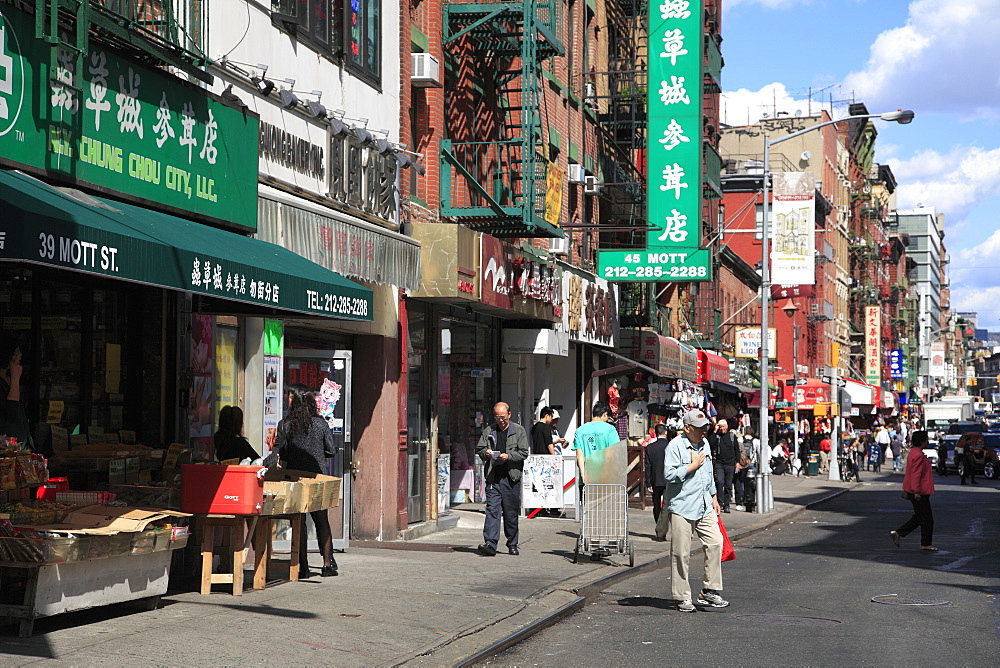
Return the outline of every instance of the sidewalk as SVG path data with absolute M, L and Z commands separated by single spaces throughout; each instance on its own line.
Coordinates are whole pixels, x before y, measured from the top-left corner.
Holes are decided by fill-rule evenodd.
M 352 544 L 346 553 L 337 555 L 341 576 L 283 583 L 233 598 L 221 584 L 210 597 L 188 592 L 165 596 L 160 610 L 138 614 L 116 606 L 38 620 L 35 638 L 18 639 L 15 626 L 4 627 L 0 640 L 0 664 L 23 665 L 48 658 L 80 664 L 133 663 L 165 665 L 207 664 L 456 665 L 494 653 L 517 637 L 530 634 L 581 607 L 588 598 L 618 579 L 666 566 L 669 543 L 653 542 L 652 510 L 630 510 L 629 523 L 635 546 L 635 568 L 629 568 L 627 555 L 613 554 L 602 562 L 593 562 L 583 553 L 578 564 L 571 563 L 580 524 L 571 520 L 537 519 L 520 521 L 521 556 L 482 557 L 474 550 L 482 540 L 483 513 L 475 508 L 459 510 L 458 527 L 408 542 Z M 813 478 L 773 477 L 775 510 L 765 515 L 735 511 L 722 517 L 733 540 L 789 518 L 806 506 L 851 489 L 854 485 Z

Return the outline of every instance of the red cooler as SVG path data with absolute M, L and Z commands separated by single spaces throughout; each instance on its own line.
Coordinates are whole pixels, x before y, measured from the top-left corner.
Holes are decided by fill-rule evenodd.
M 182 493 L 181 508 L 183 512 L 194 513 L 240 515 L 260 514 L 263 502 L 263 476 L 267 469 L 260 466 L 218 465 L 202 465 L 190 464 L 182 466 Z

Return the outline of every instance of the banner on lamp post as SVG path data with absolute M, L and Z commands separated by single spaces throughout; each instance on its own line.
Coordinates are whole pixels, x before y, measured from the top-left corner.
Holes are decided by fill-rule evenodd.
M 771 278 L 773 283 L 780 284 L 811 285 L 815 283 L 815 175 L 811 172 L 781 172 L 773 174 L 773 199 L 772 203 L 773 233 L 771 256 Z

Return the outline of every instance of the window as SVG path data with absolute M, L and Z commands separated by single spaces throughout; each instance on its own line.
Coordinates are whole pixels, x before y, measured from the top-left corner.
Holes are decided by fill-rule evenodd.
M 380 0 L 349 0 L 346 23 L 347 59 L 349 69 L 354 71 L 363 78 L 377 83 L 379 79 L 381 42 L 380 37 Z
M 272 22 L 281 29 L 293 34 L 297 40 L 331 57 L 344 58 L 348 69 L 361 78 L 377 86 L 380 80 L 381 38 L 381 0 L 272 0 Z

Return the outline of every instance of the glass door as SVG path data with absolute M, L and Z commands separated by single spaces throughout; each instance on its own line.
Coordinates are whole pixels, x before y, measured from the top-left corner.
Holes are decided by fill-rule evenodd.
M 426 483 L 427 479 L 426 460 L 429 444 L 429 422 L 424 359 L 426 355 L 410 350 L 408 366 L 407 457 L 407 514 L 409 523 L 426 521 Z
M 340 506 L 329 510 L 329 518 L 332 532 L 334 549 L 345 550 L 348 546 L 353 509 L 352 498 L 353 474 L 353 444 L 351 432 L 351 396 L 352 352 L 341 350 L 307 350 L 286 348 L 284 360 L 284 380 L 286 388 L 295 382 L 305 385 L 317 395 L 319 413 L 329 423 L 336 445 L 336 456 L 328 461 L 328 474 L 342 478 Z M 310 541 L 315 543 L 315 536 L 311 534 Z M 311 521 L 307 524 L 312 532 Z

